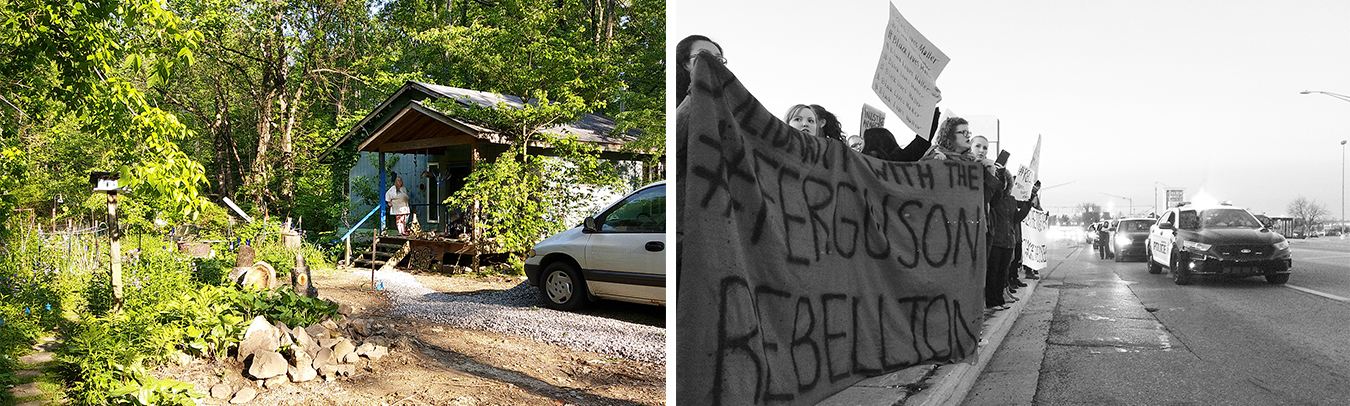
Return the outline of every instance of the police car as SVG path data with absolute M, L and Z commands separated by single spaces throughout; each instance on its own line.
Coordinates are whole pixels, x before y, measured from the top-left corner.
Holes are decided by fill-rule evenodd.
M 1148 271 L 1158 275 L 1164 267 L 1168 268 L 1176 285 L 1188 285 L 1196 275 L 1216 275 L 1232 277 L 1264 276 L 1270 284 L 1283 284 L 1287 282 L 1291 268 L 1289 244 L 1284 237 L 1266 227 L 1254 216 L 1246 210 L 1227 203 L 1213 206 L 1199 206 L 1183 203 L 1164 213 L 1150 229 L 1146 242 L 1148 249 Z

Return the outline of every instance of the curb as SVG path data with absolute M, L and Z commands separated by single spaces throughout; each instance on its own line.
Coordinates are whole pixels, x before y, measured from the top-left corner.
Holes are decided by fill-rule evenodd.
M 959 404 L 971 389 L 982 371 L 988 364 L 1036 289 L 1043 279 L 1023 280 L 1028 286 L 1020 289 L 1016 296 L 1019 300 L 1013 304 L 1011 309 L 995 313 L 994 317 L 986 320 L 980 337 L 989 342 L 978 350 L 976 361 L 941 365 L 925 364 L 917 365 L 894 372 L 866 379 L 819 402 L 816 406 L 879 406 L 908 405 L 929 406 Z
M 1035 290 L 1043 279 L 1024 280 L 1028 286 L 1019 290 L 1018 300 L 1009 311 L 1000 312 L 988 322 L 987 336 L 981 337 L 990 341 L 978 351 L 978 359 L 973 363 L 959 363 L 939 366 L 935 375 L 929 380 L 930 384 L 928 388 L 903 401 L 905 405 L 929 406 L 958 404 L 964 399 L 994 355 L 1028 302 Z

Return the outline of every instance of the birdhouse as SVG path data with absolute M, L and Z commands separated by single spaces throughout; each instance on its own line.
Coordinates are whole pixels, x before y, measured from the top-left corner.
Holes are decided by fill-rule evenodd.
M 119 188 L 118 181 L 120 177 L 120 173 L 112 172 L 92 171 L 90 174 L 90 182 L 93 187 L 94 192 L 105 193 L 114 192 L 120 192 L 125 190 Z

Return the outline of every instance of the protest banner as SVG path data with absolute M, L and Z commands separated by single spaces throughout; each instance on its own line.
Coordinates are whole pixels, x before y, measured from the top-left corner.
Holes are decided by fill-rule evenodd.
M 966 359 L 975 353 L 980 333 L 987 240 L 982 187 L 985 170 L 978 163 L 957 161 L 889 162 L 853 153 L 841 142 L 800 134 L 766 110 L 724 65 L 702 61 L 685 102 L 678 111 L 676 124 L 677 294 L 676 390 L 679 404 L 704 405 L 813 404 L 865 378 L 926 362 L 950 362 Z
M 868 129 L 884 127 L 884 123 L 886 116 L 884 112 L 868 104 L 864 103 L 862 107 L 860 122 L 860 130 L 858 134 L 864 134 Z
M 1023 241 L 1022 242 L 1023 265 L 1035 270 L 1040 270 L 1046 268 L 1048 261 L 1047 257 L 1048 225 L 1049 214 L 1045 211 L 1033 208 L 1021 224 Z
M 950 59 L 902 16 L 894 5 L 890 3 L 890 18 L 886 31 L 882 50 L 872 84 L 873 90 L 884 103 L 889 108 L 910 128 L 917 134 L 929 134 L 931 115 L 941 96 L 935 81 Z
M 1041 147 L 1041 138 L 1039 134 L 1037 140 L 1029 166 L 1025 165 L 1020 166 L 1011 193 L 1014 198 L 1019 201 L 1026 201 L 1030 199 L 1034 183 L 1038 180 L 1039 164 L 1039 155 Z

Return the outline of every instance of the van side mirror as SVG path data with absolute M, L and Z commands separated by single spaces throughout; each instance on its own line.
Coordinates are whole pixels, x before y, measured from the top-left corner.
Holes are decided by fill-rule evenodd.
M 1174 230 L 1175 228 L 1173 224 L 1174 223 L 1164 221 L 1157 224 L 1159 229 L 1168 230 Z
M 595 218 L 591 216 L 584 217 L 583 226 L 583 233 L 594 233 L 598 231 L 595 224 Z

